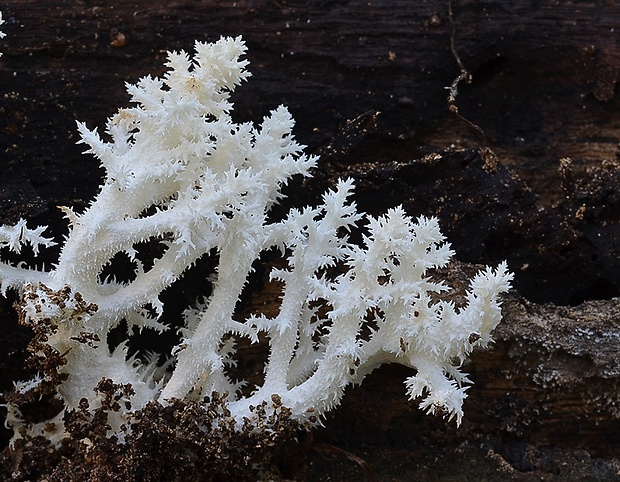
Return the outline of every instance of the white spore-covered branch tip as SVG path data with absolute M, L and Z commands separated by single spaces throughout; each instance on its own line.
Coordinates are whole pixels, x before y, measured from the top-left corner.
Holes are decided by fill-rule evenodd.
M 231 94 L 249 76 L 242 38 L 223 38 L 214 43 L 196 42 L 193 56 L 183 52 L 168 53 L 167 71 L 160 79 L 148 76 L 127 87 L 132 103 L 109 118 L 104 135 L 79 123 L 80 141 L 106 171 L 99 193 L 82 213 L 63 206 L 70 227 L 56 264 L 48 272 L 1 262 L 0 279 L 3 291 L 15 289 L 21 297 L 20 318 L 38 334 L 33 342 L 42 367 L 34 379 L 17 383 L 7 422 L 15 429 L 14 439 L 40 435 L 59 445 L 68 435 L 64 413 L 107 409 L 109 433 L 121 443 L 131 431 L 133 416 L 154 400 L 165 406 L 181 399 L 206 405 L 215 392 L 225 397 L 227 409 L 239 428 L 253 417 L 254 407 L 264 406 L 268 413 L 285 406 L 293 419 L 306 426 L 320 423 L 322 416 L 338 404 L 347 386 L 357 383 L 378 366 L 395 362 L 415 369 L 405 383 L 409 398 L 420 398 L 423 410 L 440 411 L 460 423 L 468 378 L 459 367 L 475 346 L 486 346 L 501 316 L 499 295 L 509 288 L 511 277 L 505 263 L 481 271 L 472 281 L 461 308 L 436 296 L 450 289 L 430 271 L 447 265 L 454 253 L 442 235 L 436 218 L 412 218 L 399 206 L 376 218 L 359 212 L 353 200 L 354 182 L 343 179 L 314 206 L 291 210 L 280 221 L 268 216 L 272 207 L 282 199 L 281 189 L 295 176 L 309 176 L 318 159 L 308 155 L 292 134 L 294 122 L 286 107 L 277 107 L 258 125 L 233 122 Z M 176 345 L 163 353 L 129 351 L 130 334 L 147 329 L 164 333 L 162 292 L 177 282 L 199 260 L 209 256 L 218 261 L 215 273 L 204 280 L 205 296 L 186 308 Z M 283 253 L 269 277 L 282 288 L 277 315 L 254 314 L 244 319 L 235 311 L 256 261 L 267 251 Z M 0 228 L 0 246 L 18 253 L 26 242 L 36 251 L 52 244 L 40 228 L 28 228 L 22 220 L 16 226 Z M 261 381 L 240 378 L 238 345 L 264 343 L 268 352 Z M 20 404 L 45 391 L 61 401 L 62 410 L 49 420 L 29 421 L 20 416 Z M 110 406 L 100 385 L 106 379 L 123 388 L 123 402 Z M 113 267 L 122 259 L 131 272 L 115 277 Z M 122 343 L 109 343 L 111 331 L 129 333 Z M 347 233 L 363 229 L 361 243 L 352 243 Z

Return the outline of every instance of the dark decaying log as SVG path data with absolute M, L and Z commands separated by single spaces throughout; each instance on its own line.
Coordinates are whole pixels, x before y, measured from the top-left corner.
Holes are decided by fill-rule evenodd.
M 364 385 L 351 391 L 318 439 L 365 454 L 381 467 L 381 460 L 402 460 L 419 469 L 413 474 L 400 464 L 395 480 L 436 476 L 450 464 L 436 460 L 474 458 L 499 479 L 508 475 L 611 476 L 617 468 L 611 461 L 593 463 L 588 457 L 619 457 L 620 393 L 617 356 L 620 333 L 620 261 L 620 213 L 618 151 L 618 106 L 620 9 L 612 2 L 496 1 L 292 1 L 21 1 L 5 3 L 0 80 L 0 150 L 4 156 L 0 177 L 0 221 L 9 223 L 25 216 L 52 223 L 58 235 L 64 229 L 55 205 L 83 206 L 95 195 L 101 172 L 93 160 L 80 154 L 74 121 L 97 127 L 129 100 L 123 84 L 148 74 L 162 74 L 166 50 L 191 50 L 194 40 L 243 35 L 248 45 L 252 79 L 235 93 L 235 119 L 258 121 L 279 103 L 287 104 L 297 121 L 296 137 L 323 157 L 315 180 L 290 194 L 295 203 L 314 202 L 322 189 L 344 175 L 356 178 L 359 206 L 374 213 L 401 203 L 410 214 L 437 214 L 461 261 L 492 264 L 507 258 L 519 293 L 506 300 L 506 321 L 497 331 L 495 349 L 475 354 L 469 367 L 475 384 L 465 405 L 466 418 L 460 430 L 433 417 L 426 417 L 403 398 L 402 370 L 386 367 L 371 375 Z M 20 375 L 21 350 L 29 337 L 15 327 L 5 306 L 5 336 L 0 347 L 1 391 Z M 471 74 L 471 82 L 454 83 L 463 67 Z M 317 459 L 311 462 L 327 472 L 330 465 Z M 447 101 L 450 86 L 456 86 L 454 103 Z M 472 269 L 462 264 L 452 275 Z

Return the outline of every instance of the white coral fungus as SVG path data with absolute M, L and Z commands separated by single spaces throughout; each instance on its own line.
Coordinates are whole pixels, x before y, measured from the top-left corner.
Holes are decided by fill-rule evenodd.
M 106 172 L 99 194 L 82 214 L 62 207 L 71 224 L 57 264 L 48 272 L 0 263 L 1 290 L 17 289 L 22 298 L 22 315 L 31 326 L 47 326 L 50 334 L 41 341 L 63 356 L 66 363 L 58 367 L 57 394 L 66 409 L 76 409 L 85 398 L 93 409 L 102 403 L 96 385 L 104 378 L 133 387 L 130 404 L 121 407 L 109 430 L 119 436 L 130 414 L 155 399 L 163 403 L 174 398 L 199 400 L 215 391 L 228 394 L 228 408 L 239 423 L 250 414 L 250 406 L 279 399 L 301 423 L 318 423 L 322 415 L 339 403 L 345 389 L 383 363 L 399 363 L 416 369 L 405 382 L 410 398 L 422 397 L 421 407 L 433 412 L 438 409 L 460 422 L 467 378 L 458 368 L 474 345 L 486 345 L 501 316 L 498 295 L 508 289 L 511 277 L 505 265 L 483 271 L 473 279 L 463 307 L 458 308 L 436 296 L 449 288 L 430 278 L 429 269 L 445 266 L 453 255 L 434 218 L 412 219 L 399 207 L 377 218 L 358 213 L 352 197 L 353 181 L 344 180 L 324 195 L 320 206 L 291 210 L 281 222 L 268 219 L 269 210 L 281 197 L 281 188 L 295 175 L 308 176 L 317 159 L 306 155 L 291 133 L 294 121 L 285 107 L 278 107 L 257 126 L 232 122 L 230 95 L 238 84 L 248 77 L 242 39 L 223 38 L 215 43 L 196 43 L 193 58 L 184 52 L 168 54 L 168 72 L 161 78 L 146 77 L 127 88 L 134 106 L 119 110 L 106 124 L 107 141 L 96 132 L 79 123 L 81 141 L 100 161 Z M 129 355 L 126 342 L 110 348 L 107 335 L 124 320 L 130 329 L 163 331 L 161 292 L 177 281 L 198 259 L 216 253 L 219 262 L 209 299 L 186 310 L 181 342 L 166 356 L 174 356 L 171 370 L 157 365 L 166 357 Z M 284 252 L 285 265 L 270 274 L 283 285 L 280 310 L 276 317 L 256 315 L 242 321 L 233 315 L 255 260 L 265 251 L 274 249 Z M 232 379 L 229 370 L 234 360 L 236 338 L 269 343 L 263 381 L 251 390 L 239 391 L 246 382 Z M 28 229 L 22 220 L 14 227 L 0 228 L 0 244 L 17 253 L 25 242 L 35 249 L 52 243 L 42 235 L 42 228 Z M 134 270 L 128 280 L 119 281 L 102 274 L 112 260 L 124 256 Z M 63 437 L 62 412 L 50 424 L 30 424 L 26 429 L 57 441 Z M 16 385 L 20 393 L 52 381 L 47 373 Z M 149 242 L 159 245 L 151 260 L 139 255 L 138 245 Z M 352 244 L 345 233 L 365 224 L 362 244 Z M 14 416 L 8 422 L 24 430 L 24 423 Z

